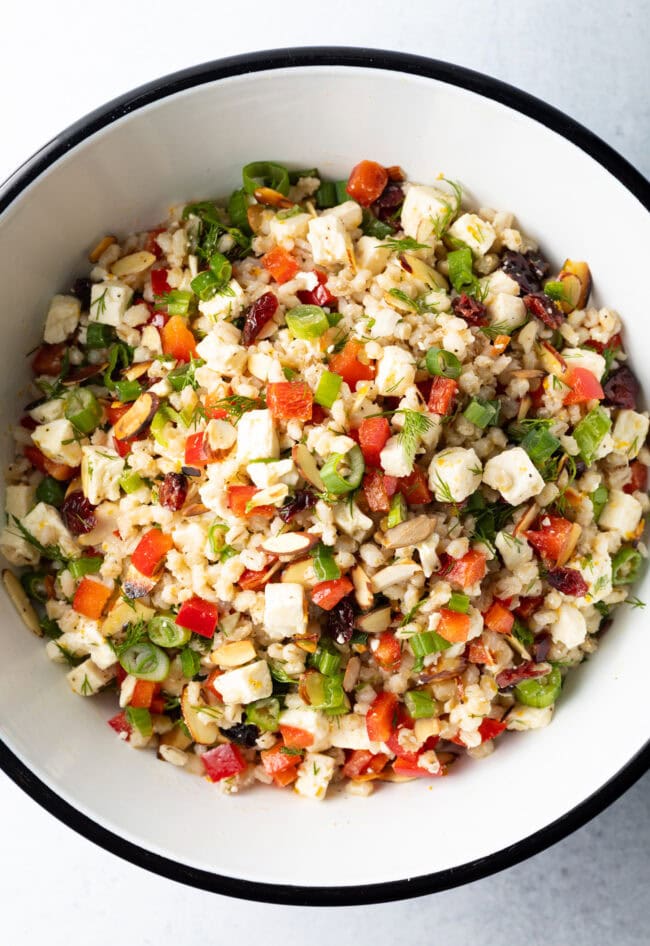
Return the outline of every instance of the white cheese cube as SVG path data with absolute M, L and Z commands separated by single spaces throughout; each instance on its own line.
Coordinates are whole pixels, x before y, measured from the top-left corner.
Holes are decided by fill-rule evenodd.
M 217 451 L 228 450 L 233 446 L 237 438 L 237 432 L 235 426 L 229 422 L 220 418 L 214 418 L 208 422 L 205 431 L 207 440 L 212 450 Z
M 59 547 L 64 557 L 69 558 L 77 558 L 80 553 L 71 534 L 64 524 L 56 508 L 41 502 L 36 505 L 29 513 L 20 520 L 24 528 L 39 542 L 44 546 L 55 545 Z
M 539 494 L 545 486 L 544 480 L 522 447 L 514 447 L 503 452 L 487 461 L 483 474 L 483 481 L 494 489 L 500 492 L 503 498 L 511 505 L 516 506 L 528 499 Z
M 375 382 L 379 394 L 386 396 L 402 396 L 414 382 L 416 367 L 412 354 L 398 346 L 387 346 L 383 348 L 382 356 L 379 362 Z
M 228 344 L 221 341 L 215 333 L 209 333 L 197 346 L 197 352 L 211 370 L 225 377 L 230 377 L 243 373 L 248 359 L 248 353 L 246 348 L 237 344 Z
M 419 185 L 411 185 L 407 191 L 401 213 L 401 224 L 406 235 L 422 243 L 432 243 L 436 227 L 449 213 L 451 198 L 434 187 Z
M 329 735 L 330 743 L 333 747 L 355 750 L 368 750 L 374 753 L 382 752 L 382 745 L 377 742 L 371 742 L 368 735 L 366 721 L 366 717 L 360 714 L 351 713 L 345 715 L 332 717 L 329 726 Z
M 125 460 L 118 455 L 115 451 L 107 447 L 84 446 L 81 451 L 81 471 L 82 489 L 86 497 L 94 506 L 105 500 L 117 501 L 120 497 L 120 491 L 119 480 L 125 468 Z
M 389 338 L 393 336 L 398 325 L 403 317 L 397 311 L 387 306 L 377 306 L 376 311 L 365 324 L 363 322 L 358 325 L 357 332 L 363 335 L 367 329 L 371 338 Z
M 572 348 L 563 348 L 562 355 L 569 367 L 577 367 L 585 369 L 589 371 L 600 381 L 604 372 L 606 364 L 605 358 L 597 352 L 590 349 Z
M 81 460 L 81 447 L 76 438 L 76 432 L 70 421 L 62 418 L 39 426 L 32 432 L 32 438 L 35 444 L 46 457 L 58 463 L 66 464 L 72 467 L 78 466 Z
M 81 303 L 76 297 L 67 295 L 55 295 L 52 299 L 48 310 L 44 332 L 44 341 L 48 344 L 56 344 L 64 342 L 75 330 L 79 322 L 81 307 Z
M 495 543 L 496 547 L 500 554 L 505 565 L 509 570 L 513 571 L 519 566 L 532 560 L 533 556 L 533 551 L 526 539 L 522 537 L 517 537 L 505 531 L 500 531 L 496 536 Z
M 269 380 L 275 363 L 274 359 L 269 355 L 262 352 L 250 351 L 248 357 L 248 371 L 256 378 L 265 382 Z
M 291 486 L 297 485 L 299 478 L 293 459 L 289 458 L 269 463 L 259 461 L 248 464 L 246 470 L 252 482 L 259 488 L 266 488 L 281 483 Z
M 456 447 L 444 450 L 434 456 L 431 461 L 428 472 L 429 484 L 439 502 L 461 502 L 474 492 L 480 484 L 483 470 L 481 462 L 473 449 Z
M 625 454 L 630 459 L 635 458 L 644 444 L 648 434 L 650 422 L 647 416 L 629 409 L 624 409 L 619 411 L 612 433 L 614 451 Z
M 249 411 L 243 414 L 237 426 L 237 459 L 240 464 L 246 463 L 257 459 L 277 458 L 279 454 L 279 443 L 272 416 L 268 409 Z
M 451 236 L 466 244 L 472 251 L 475 256 L 484 256 L 492 246 L 496 235 L 492 225 L 475 214 L 467 213 L 460 216 L 451 226 L 448 231 Z
M 380 463 L 382 468 L 388 475 L 400 477 L 409 475 L 412 471 L 413 465 L 409 460 L 404 451 L 399 435 L 396 435 L 389 438 L 380 454 Z
M 116 327 L 120 325 L 133 295 L 133 290 L 128 286 L 117 281 L 92 284 L 91 293 L 91 301 L 89 311 L 89 320 Z
M 79 695 L 84 696 L 94 695 L 109 683 L 115 677 L 115 668 L 109 669 L 103 669 L 97 666 L 91 658 L 71 670 L 66 676 L 69 684 L 72 690 Z
M 286 709 L 279 715 L 279 726 L 286 726 L 302 730 L 312 735 L 313 741 L 309 750 L 316 752 L 329 748 L 331 744 L 328 718 L 325 714 L 309 708 L 302 709 Z
M 580 572 L 589 587 L 588 591 L 583 600 L 587 603 L 592 604 L 607 598 L 612 591 L 612 564 L 608 549 L 608 538 L 605 534 L 599 533 L 594 540 L 591 551 L 587 555 L 578 557 L 568 563 L 568 567 L 576 569 Z
M 38 424 L 44 424 L 64 417 L 64 402 L 63 398 L 55 398 L 55 399 L 47 401 L 30 410 L 29 414 Z
M 507 729 L 513 731 L 526 731 L 538 729 L 546 727 L 551 721 L 553 713 L 553 705 L 543 708 L 530 707 L 520 704 L 516 704 L 507 716 Z
M 240 704 L 247 704 L 271 696 L 273 688 L 272 680 L 268 665 L 265 660 L 259 660 L 245 666 L 228 671 L 219 676 L 219 690 L 225 705 Z
M 39 555 L 37 551 L 21 534 L 14 520 L 24 518 L 34 503 L 34 487 L 23 484 L 17 485 L 7 485 L 5 497 L 6 523 L 0 535 L 0 552 L 11 562 L 16 565 L 32 565 L 38 563 Z
M 486 307 L 491 324 L 501 326 L 503 334 L 510 334 L 524 323 L 526 319 L 526 309 L 523 301 L 520 297 L 505 293 L 498 293 L 492 302 L 488 302 Z
M 306 754 L 305 759 L 297 769 L 298 777 L 294 785 L 295 792 L 304 797 L 319 800 L 323 800 L 335 769 L 335 761 L 330 757 L 322 754 L 310 752 Z
M 601 529 L 620 532 L 624 539 L 632 539 L 642 517 L 642 506 L 635 497 L 620 490 L 610 490 L 608 501 L 599 517 L 598 524 Z
M 372 236 L 364 235 L 357 242 L 355 248 L 355 256 L 358 269 L 364 269 L 368 271 L 373 275 L 377 275 L 385 269 L 391 252 L 390 248 L 383 245 L 382 241 Z
M 141 347 L 146 348 L 153 355 L 162 354 L 162 345 L 159 331 L 154 325 L 147 325 L 142 329 L 141 342 Z
M 340 220 L 347 230 L 353 230 L 359 228 L 362 222 L 362 208 L 355 200 L 348 200 L 344 202 L 326 210 L 324 215 L 327 217 L 334 217 Z
M 266 584 L 265 589 L 264 628 L 268 636 L 274 640 L 280 640 L 305 633 L 307 624 L 307 611 L 303 586 L 297 583 L 289 582 Z
M 586 637 L 587 631 L 585 618 L 580 610 L 573 604 L 566 603 L 561 605 L 557 612 L 557 617 L 550 629 L 552 638 L 555 642 L 562 643 L 569 651 L 582 644 Z
M 8 521 L 12 521 L 11 517 L 22 518 L 27 514 L 34 504 L 35 498 L 35 487 L 27 484 L 9 484 L 6 486 L 5 499 L 5 508 Z
M 360 510 L 356 503 L 352 503 L 345 501 L 337 503 L 333 507 L 333 515 L 334 521 L 339 529 L 357 541 L 361 541 L 367 537 L 374 527 L 374 522 Z
M 423 573 L 428 578 L 438 569 L 439 563 L 439 559 L 437 553 L 437 548 L 439 541 L 439 536 L 434 532 L 425 540 L 417 544 L 415 548 L 419 554 L 419 558 Z
M 334 216 L 330 215 L 313 218 L 309 224 L 308 233 L 308 240 L 311 246 L 314 263 L 322 265 L 347 264 L 352 256 L 352 247 L 350 237 L 342 220 Z
M 486 291 L 486 304 L 488 307 L 493 302 L 497 295 L 503 293 L 516 296 L 520 295 L 520 289 L 519 284 L 502 270 L 496 270 L 481 281 L 482 288 Z
M 299 213 L 294 215 L 288 216 L 274 215 L 269 223 L 269 232 L 278 244 L 292 247 L 295 241 L 306 238 L 309 223 L 312 218 L 308 213 Z
M 215 321 L 222 319 L 238 317 L 245 302 L 245 292 L 237 280 L 232 278 L 225 289 L 217 293 L 212 299 L 199 302 L 198 307 L 201 313 Z

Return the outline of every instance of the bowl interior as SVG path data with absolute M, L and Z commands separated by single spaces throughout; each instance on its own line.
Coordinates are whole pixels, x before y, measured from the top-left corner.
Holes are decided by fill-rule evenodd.
M 331 66 L 272 70 L 226 78 L 172 95 L 123 117 L 73 148 L 24 190 L 0 220 L 0 282 L 3 287 L 3 347 L 0 395 L 3 462 L 12 453 L 8 427 L 19 417 L 16 391 L 24 390 L 28 373 L 25 355 L 38 343 L 49 298 L 87 270 L 86 252 L 104 233 L 125 233 L 157 224 L 176 201 L 226 194 L 239 183 L 240 167 L 251 160 L 270 157 L 296 167 L 318 166 L 325 175 L 340 179 L 361 157 L 404 166 L 410 179 L 431 183 L 440 172 L 463 183 L 470 201 L 515 212 L 522 229 L 534 236 L 556 266 L 567 256 L 589 260 L 595 280 L 595 300 L 618 309 L 625 320 L 627 346 L 643 386 L 650 387 L 650 360 L 642 355 L 647 343 L 647 305 L 642 290 L 650 232 L 650 215 L 620 182 L 573 143 L 513 109 L 463 89 L 407 73 Z M 61 668 L 48 662 L 42 644 L 22 627 L 4 596 L 0 596 L 0 719 L 6 744 L 54 791 L 102 825 L 141 846 L 184 864 L 231 877 L 277 884 L 338 887 L 391 881 L 447 870 L 504 849 L 553 822 L 604 785 L 643 747 L 647 737 L 646 668 L 650 660 L 650 641 L 641 612 L 623 607 L 597 654 L 571 676 L 551 727 L 536 733 L 510 735 L 488 760 L 461 763 L 448 779 L 383 787 L 367 800 L 337 795 L 323 804 L 300 801 L 289 792 L 257 790 L 225 799 L 209 784 L 121 745 L 107 726 L 110 699 L 83 700 L 69 693 Z M 636 593 L 647 596 L 647 577 Z

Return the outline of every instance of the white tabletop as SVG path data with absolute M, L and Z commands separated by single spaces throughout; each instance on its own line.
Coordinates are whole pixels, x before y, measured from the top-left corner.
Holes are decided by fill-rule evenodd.
M 240 4 L 201 0 L 188 4 L 159 0 L 154 4 L 115 3 L 104 5 L 63 0 L 5 4 L 2 23 L 0 180 L 60 129 L 110 98 L 156 76 L 206 60 L 257 49 L 294 45 L 360 45 L 416 52 L 465 65 L 513 83 L 561 108 L 603 137 L 646 174 L 650 174 L 650 1 L 638 0 L 625 5 L 604 0 L 498 0 L 458 0 L 454 2 L 375 0 L 291 0 Z M 0 774 L 0 900 L 3 943 L 19 946 L 43 942 L 48 946 L 184 944 L 206 942 L 346 944 L 479 944 L 505 939 L 529 946 L 645 945 L 650 939 L 650 912 L 647 904 L 650 840 L 650 776 L 646 776 L 616 804 L 572 837 L 524 864 L 464 888 L 406 903 L 330 910 L 246 904 L 180 886 L 121 861 L 63 827 Z

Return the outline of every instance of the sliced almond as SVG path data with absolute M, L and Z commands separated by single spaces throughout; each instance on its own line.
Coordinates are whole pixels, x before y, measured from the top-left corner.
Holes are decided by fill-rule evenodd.
M 352 656 L 348 661 L 345 671 L 342 684 L 343 688 L 346 692 L 351 692 L 357 684 L 359 678 L 361 666 L 361 662 L 359 656 Z
M 289 209 L 296 206 L 294 202 L 280 192 L 268 187 L 260 187 L 255 189 L 254 196 L 258 203 L 267 206 L 273 207 L 279 209 Z
M 289 560 L 303 556 L 312 548 L 318 544 L 320 537 L 311 533 L 297 532 L 289 532 L 266 539 L 261 546 L 262 550 L 270 554 L 276 555 L 285 560 Z
M 71 493 L 82 490 L 82 482 L 80 477 L 75 477 L 67 486 L 65 495 L 66 499 Z
M 407 274 L 424 283 L 431 289 L 437 290 L 442 289 L 448 289 L 448 283 L 444 276 L 412 253 L 402 253 L 399 258 L 400 264 L 402 268 Z
M 134 275 L 143 272 L 152 266 L 156 259 L 153 253 L 146 251 L 138 251 L 118 259 L 112 266 L 111 269 L 112 274 L 118 277 Z
M 560 354 L 551 344 L 542 339 L 538 347 L 538 352 L 540 360 L 547 373 L 555 375 L 561 380 L 566 373 L 567 367 L 565 359 Z
M 315 653 L 318 648 L 318 636 L 306 636 L 304 637 L 294 637 L 293 642 L 301 649 L 306 652 L 311 654 Z
M 146 374 L 153 363 L 152 361 L 145 361 L 134 363 L 121 373 L 126 380 L 136 380 Z
M 455 678 L 464 672 L 467 666 L 467 662 L 462 657 L 448 658 L 442 657 L 431 671 L 426 671 L 420 674 L 418 679 L 422 682 L 437 682 Z
M 563 285 L 576 309 L 583 309 L 588 301 L 592 286 L 592 278 L 590 268 L 586 262 L 567 259 L 564 263 L 559 279 L 563 282 Z M 574 277 L 578 279 L 580 283 L 580 291 L 576 293 L 576 285 L 567 277 Z
M 517 421 L 520 421 L 526 418 L 530 409 L 532 405 L 532 399 L 527 395 L 520 400 L 517 416 Z
M 111 637 L 121 632 L 124 628 L 127 625 L 141 620 L 147 622 L 154 616 L 155 612 L 152 608 L 147 607 L 138 601 L 131 602 L 127 602 L 119 598 L 102 623 L 101 628 L 101 632 L 104 637 Z
M 181 513 L 186 517 L 193 517 L 202 515 L 209 511 L 208 507 L 198 501 L 183 508 Z
M 211 661 L 218 666 L 224 668 L 234 668 L 239 667 L 256 658 L 256 652 L 253 643 L 249 640 L 243 640 L 225 644 L 213 651 L 210 656 Z
M 512 533 L 515 537 L 527 530 L 534 521 L 539 513 L 540 508 L 535 501 L 524 512 L 515 525 Z
M 2 573 L 3 581 L 8 595 L 11 601 L 24 624 L 29 630 L 37 636 L 42 637 L 43 632 L 39 624 L 38 618 L 20 582 L 13 573 L 9 569 L 5 569 Z
M 160 744 L 169 746 L 179 750 L 185 750 L 191 745 L 192 740 L 183 730 L 180 725 L 177 725 L 161 736 Z
M 72 372 L 61 382 L 63 386 L 68 387 L 76 386 L 85 381 L 93 377 L 103 374 L 109 363 L 100 363 L 98 364 L 84 366 L 76 369 Z
M 369 578 L 364 570 L 360 565 L 356 565 L 351 574 L 356 600 L 360 608 L 365 611 L 372 607 L 374 600 L 374 596 Z
M 97 262 L 109 246 L 116 242 L 116 237 L 109 235 L 107 235 L 100 240 L 90 252 L 88 256 L 89 261 L 93 263 Z
M 435 718 L 420 718 L 415 721 L 414 728 L 415 735 L 420 742 L 424 742 L 430 737 L 439 735 L 441 730 L 441 723 L 439 719 Z
M 139 396 L 128 411 L 118 419 L 113 428 L 114 436 L 119 439 L 129 439 L 143 432 L 150 424 L 160 404 L 159 398 L 150 392 L 146 392 Z
M 358 616 L 355 622 L 357 628 L 365 633 L 381 633 L 387 629 L 391 623 L 391 608 L 387 606 L 369 612 L 366 614 Z
M 187 763 L 188 757 L 186 752 L 178 748 L 166 744 L 160 743 L 158 750 L 158 755 L 160 759 L 176 766 L 182 767 Z
M 315 460 L 305 444 L 301 443 L 293 447 L 292 452 L 292 457 L 301 475 L 306 481 L 310 483 L 320 492 L 326 492 L 326 488 L 321 476 Z
M 308 558 L 290 563 L 282 572 L 281 579 L 281 583 L 296 583 L 308 588 L 314 587 L 318 582 L 314 570 L 312 558 Z
M 249 225 L 253 232 L 254 233 L 259 233 L 263 223 L 265 215 L 265 211 L 262 205 L 258 204 L 252 204 L 247 209 L 247 217 Z
M 557 566 L 561 567 L 565 565 L 567 561 L 571 558 L 576 547 L 582 531 L 581 526 L 577 523 L 573 523 L 562 552 L 557 560 Z
M 259 490 L 255 493 L 247 504 L 247 511 L 254 511 L 255 508 L 264 506 L 273 505 L 277 506 L 281 504 L 288 494 L 288 485 L 280 483 Z
M 141 573 L 131 564 L 129 564 L 125 578 L 122 584 L 122 588 L 127 598 L 133 600 L 149 595 L 157 583 L 158 577 L 154 576 L 152 577 L 146 576 Z
M 181 698 L 181 710 L 184 721 L 194 741 L 202 745 L 209 745 L 215 742 L 219 736 L 219 728 L 217 720 L 206 721 L 201 712 L 202 708 L 208 706 L 201 701 L 200 684 L 195 681 L 190 683 L 184 688 Z
M 425 515 L 421 515 L 405 521 L 387 530 L 384 535 L 383 540 L 385 547 L 391 549 L 408 548 L 426 540 L 434 531 L 437 521 L 433 518 Z
M 404 560 L 388 566 L 375 574 L 371 579 L 371 586 L 374 593 L 379 593 L 392 586 L 408 580 L 422 570 L 420 565 L 410 560 Z
M 410 298 L 407 293 L 404 292 L 404 299 L 392 294 L 390 290 L 386 290 L 383 294 L 383 297 L 386 304 L 399 313 L 405 315 L 412 314 L 416 308 L 414 303 Z

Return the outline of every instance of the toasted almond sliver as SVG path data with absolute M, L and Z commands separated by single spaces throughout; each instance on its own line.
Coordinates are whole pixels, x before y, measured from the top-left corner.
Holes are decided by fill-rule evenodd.
M 211 662 L 223 668 L 233 668 L 241 666 L 252 660 L 256 657 L 255 647 L 250 640 L 244 640 L 225 644 L 213 651 L 210 656 Z
M 11 601 L 26 627 L 37 636 L 42 637 L 43 633 L 36 614 L 21 584 L 14 574 L 9 569 L 5 569 L 2 574 L 3 580 L 8 594 Z
M 121 258 L 114 263 L 111 268 L 112 274 L 119 277 L 134 275 L 142 272 L 151 267 L 156 260 L 155 255 L 147 251 L 139 251 Z
M 539 513 L 539 507 L 536 502 L 533 502 L 527 510 L 522 515 L 513 528 L 513 536 L 517 536 L 526 530 L 532 523 Z
M 103 237 L 90 252 L 88 255 L 89 262 L 96 263 L 110 245 L 116 242 L 116 237 L 108 235 Z
M 259 187 L 254 192 L 254 197 L 260 204 L 280 209 L 289 209 L 297 206 L 290 199 L 274 189 L 266 187 Z

